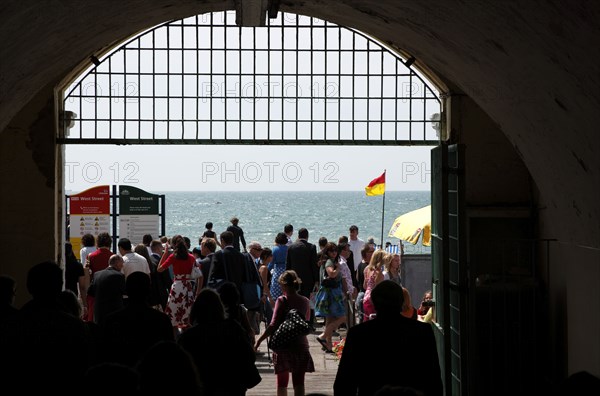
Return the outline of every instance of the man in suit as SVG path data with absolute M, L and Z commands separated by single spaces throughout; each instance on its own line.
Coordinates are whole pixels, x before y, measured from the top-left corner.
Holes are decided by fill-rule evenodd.
M 233 234 L 232 247 L 239 252 L 241 251 L 240 244 L 243 246 L 243 252 L 246 252 L 246 242 L 244 237 L 244 233 L 242 229 L 238 224 L 240 220 L 236 217 L 232 217 L 230 221 L 232 225 L 226 229 Z M 225 246 L 221 244 L 222 248 Z
M 203 280 L 203 284 L 196 288 L 196 296 L 200 291 L 201 289 L 207 286 L 208 281 L 208 277 L 211 269 L 215 251 L 216 251 L 217 241 L 212 238 L 204 238 L 201 243 L 200 248 L 200 252 L 203 257 L 198 263 L 204 275 Z
M 163 310 L 165 309 L 168 301 L 169 292 L 173 282 L 172 273 L 172 266 L 170 266 L 168 271 L 158 272 L 155 273 L 153 277 L 151 274 L 151 279 L 156 279 L 157 286 L 159 290 L 159 294 L 160 304 Z M 152 251 L 151 258 L 154 262 L 157 267 L 163 255 L 164 250 L 163 243 L 159 240 L 154 240 L 150 243 L 150 247 Z
M 302 295 L 310 299 L 311 291 L 318 290 L 319 284 L 319 268 L 317 262 L 317 253 L 315 245 L 308 242 L 309 233 L 306 228 L 301 228 L 298 232 L 298 240 L 293 243 L 288 247 L 286 259 L 286 270 L 294 270 L 302 281 L 299 292 Z M 314 310 L 311 308 L 311 322 L 314 322 Z
M 421 392 L 426 396 L 436 396 L 444 394 L 435 339 L 431 325 L 402 316 L 403 294 L 401 286 L 390 280 L 384 280 L 373 289 L 371 296 L 376 312 L 376 318 L 352 327 L 348 331 L 342 355 L 334 384 L 334 396 L 354 395 L 363 396 L 372 395 L 386 385 L 408 387 Z M 389 362 L 378 366 L 377 371 L 372 373 L 365 371 L 365 362 L 384 362 Z M 386 334 L 390 335 L 393 330 L 394 337 L 385 342 Z M 373 341 L 382 340 L 381 344 Z
M 260 297 L 263 303 L 266 301 L 266 296 L 262 295 L 263 286 L 262 283 L 258 268 L 260 256 L 263 249 L 260 243 L 255 240 L 248 245 L 248 252 L 243 254 L 247 261 L 247 272 L 249 277 L 246 281 L 255 283 L 257 286 L 257 291 L 260 291 Z M 248 319 L 252 328 L 256 334 L 260 334 L 260 313 L 262 309 L 262 305 L 260 304 L 253 307 L 246 306 Z
M 118 255 L 112 255 L 109 259 L 109 266 L 105 269 L 94 274 L 93 281 L 87 293 L 95 297 L 94 310 L 93 318 L 95 323 L 102 325 L 106 317 L 109 314 L 124 307 L 124 303 L 123 296 L 126 292 L 125 287 L 125 276 L 122 272 L 124 265 L 124 259 Z
M 232 282 L 236 285 L 240 294 L 242 304 L 244 303 L 241 288 L 242 283 L 245 279 L 246 265 L 246 259 L 242 253 L 235 249 L 233 245 L 234 241 L 234 234 L 229 231 L 225 231 L 220 234 L 220 241 L 223 249 L 215 253 L 209 276 L 209 287 L 217 285 L 217 286 L 225 280 Z

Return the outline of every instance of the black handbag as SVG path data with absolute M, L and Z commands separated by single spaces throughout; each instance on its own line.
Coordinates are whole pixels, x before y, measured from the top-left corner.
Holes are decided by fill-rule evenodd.
M 322 270 L 323 274 L 320 285 L 325 288 L 336 288 L 338 285 L 337 279 L 329 277 L 329 276 L 327 272 L 324 268 Z
M 275 351 L 285 349 L 294 344 L 298 337 L 308 335 L 313 328 L 296 309 L 289 309 L 284 320 L 277 328 L 268 341 L 268 348 Z M 287 298 L 283 300 L 287 303 Z
M 321 282 L 321 286 L 325 287 L 326 288 L 335 288 L 339 285 L 338 284 L 335 278 L 326 277 L 328 278 L 324 278 Z

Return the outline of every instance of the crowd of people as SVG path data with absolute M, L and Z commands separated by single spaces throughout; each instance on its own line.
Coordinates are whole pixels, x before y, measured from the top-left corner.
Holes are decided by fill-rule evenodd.
M 127 238 L 118 239 L 117 252 L 111 252 L 112 237 L 107 233 L 83 235 L 79 261 L 68 242 L 65 248 L 64 283 L 62 268 L 51 261 L 38 264 L 29 271 L 26 285 L 33 299 L 19 310 L 12 306 L 10 289 L 16 286 L 9 276 L 0 276 L 3 343 L 15 371 L 52 366 L 42 374 L 50 385 L 59 383 L 58 367 L 69 376 L 69 387 L 75 390 L 94 377 L 110 372 L 115 384 L 125 387 L 135 383 L 140 390 L 144 381 L 157 381 L 153 374 L 162 375 L 159 367 L 148 362 L 163 356 L 167 359 L 178 355 L 181 371 L 191 373 L 185 382 L 166 377 L 170 390 L 186 390 L 205 395 L 243 395 L 261 379 L 253 362 L 262 345 L 285 319 L 289 309 L 296 309 L 313 327 L 322 322 L 321 331 L 313 334 L 325 353 L 333 353 L 333 338 L 340 326 L 348 329 L 346 342 L 334 388 L 335 395 L 372 394 L 385 385 L 409 386 L 428 395 L 442 394 L 439 367 L 431 327 L 422 321 L 432 320 L 432 292 L 426 293 L 418 309 L 412 306 L 409 291 L 401 286 L 401 254 L 392 254 L 358 238 L 358 226 L 349 227 L 349 236 L 340 236 L 336 244 L 321 236 L 317 246 L 309 242 L 308 229 L 300 228 L 295 239 L 293 226 L 289 223 L 276 236 L 271 249 L 255 241 L 247 243 L 238 219 L 233 217 L 227 231 L 217 234 L 209 221 L 197 247 L 192 249 L 190 239 L 181 235 L 156 239 L 147 234 L 136 246 Z M 382 348 L 372 347 L 367 335 L 377 336 L 375 331 L 391 324 L 430 349 L 418 351 L 421 360 L 431 368 L 427 385 L 420 382 L 422 377 L 358 378 L 362 355 L 371 350 L 376 356 Z M 286 395 L 291 375 L 294 396 L 305 395 L 304 375 L 315 371 L 307 336 L 300 336 L 291 346 L 272 352 L 277 396 Z M 25 385 L 35 391 L 43 383 L 36 381 Z

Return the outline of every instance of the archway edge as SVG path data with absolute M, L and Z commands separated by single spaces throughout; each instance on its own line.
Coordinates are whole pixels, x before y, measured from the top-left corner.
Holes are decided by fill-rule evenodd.
M 598 49 L 576 46 L 572 43 L 597 41 L 599 16 L 600 6 L 597 2 L 582 2 L 575 6 L 558 1 L 548 2 L 545 6 L 535 3 L 519 4 L 518 10 L 509 2 L 483 0 L 477 4 L 452 2 L 398 2 L 394 0 L 364 1 L 327 1 L 308 0 L 303 2 L 283 2 L 281 11 L 313 16 L 358 29 L 393 47 L 402 49 L 436 72 L 440 79 L 468 94 L 499 126 L 521 155 L 536 183 L 552 218 L 564 227 L 556 227 L 556 235 L 549 235 L 580 246 L 600 247 L 600 209 L 597 204 L 600 199 L 600 172 L 599 139 L 595 120 L 591 115 L 600 107 Z M 166 6 L 159 2 L 133 1 L 107 5 L 105 1 L 43 3 L 25 7 L 15 0 L 3 7 L 3 13 L 5 45 L 0 50 L 0 130 L 4 130 L 10 121 L 48 82 L 59 81 L 90 55 L 141 30 L 167 20 L 207 12 L 233 9 L 233 1 L 208 1 L 180 0 Z

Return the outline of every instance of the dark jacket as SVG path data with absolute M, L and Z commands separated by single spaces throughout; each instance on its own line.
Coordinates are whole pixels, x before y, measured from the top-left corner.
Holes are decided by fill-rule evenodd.
M 247 261 L 243 254 L 235 250 L 232 246 L 228 246 L 223 249 L 215 253 L 214 256 L 209 277 L 209 281 L 212 280 L 223 279 L 234 283 L 237 287 L 241 294 L 241 284 L 245 279 L 246 265 Z
M 175 341 L 172 324 L 168 316 L 164 313 L 149 307 L 144 302 L 132 301 L 123 308 L 108 315 L 104 321 L 104 334 L 106 342 L 103 351 L 106 360 L 132 366 L 139 360 L 150 347 L 160 341 Z
M 244 379 L 255 364 L 255 353 L 246 333 L 238 323 L 230 319 L 215 323 L 206 323 L 202 322 L 186 330 L 179 338 L 177 342 L 191 355 L 196 364 L 202 382 L 204 386 L 206 395 L 243 395 L 245 390 Z
M 198 264 L 199 264 L 203 274 L 203 283 L 202 287 L 206 287 L 208 282 L 214 256 L 215 256 L 214 253 L 210 253 L 210 254 L 199 261 Z
M 286 259 L 286 270 L 294 270 L 302 281 L 301 287 L 299 293 L 305 297 L 309 298 L 315 283 L 318 282 L 319 274 L 319 270 L 317 262 L 317 253 L 315 245 L 312 244 L 305 240 L 301 240 L 299 239 L 288 247 Z
M 443 389 L 435 338 L 430 324 L 406 318 L 399 314 L 386 318 L 380 317 L 351 327 L 348 331 L 343 351 L 334 384 L 334 395 L 339 396 L 353 395 L 364 396 L 372 395 L 385 385 L 413 387 L 424 392 L 425 396 L 437 396 L 443 394 Z M 376 371 L 365 371 L 365 362 L 385 362 L 390 362 L 378 366 Z M 378 339 L 384 334 L 390 334 L 393 330 L 394 339 L 384 344 L 372 342 Z
M 228 231 L 232 232 L 234 237 L 233 240 L 233 248 L 239 252 L 241 251 L 240 244 L 241 242 L 241 247 L 242 245 L 245 251 L 246 247 L 246 242 L 244 237 L 244 233 L 241 227 L 232 224 L 232 225 L 227 228 L 227 232 Z
M 123 295 L 125 294 L 125 275 L 121 272 L 111 266 L 94 274 L 92 283 L 87 293 L 95 298 L 94 307 L 94 323 L 102 324 L 107 315 L 124 307 Z

